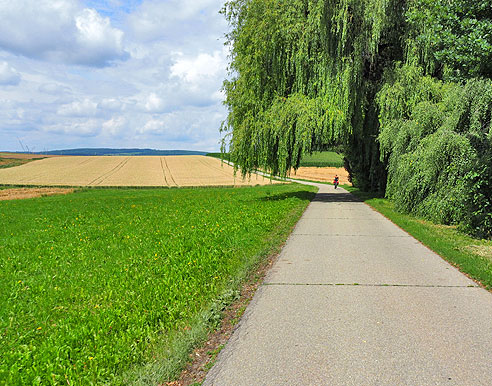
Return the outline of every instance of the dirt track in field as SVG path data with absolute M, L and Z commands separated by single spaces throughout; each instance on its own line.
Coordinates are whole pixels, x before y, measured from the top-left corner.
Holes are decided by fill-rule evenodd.
M 53 188 L 15 188 L 11 189 L 0 190 L 0 201 L 7 200 L 24 199 L 61 194 L 68 194 L 73 192 L 73 189 Z
M 254 175 L 249 179 L 243 180 L 238 174 L 235 178 L 232 167 L 215 158 L 202 156 L 65 156 L 54 157 L 37 160 L 21 166 L 0 170 L 0 184 L 11 185 L 66 186 L 151 186 L 174 187 L 199 186 L 231 186 L 262 185 L 277 183 L 261 176 Z
M 329 182 L 333 182 L 335 175 L 338 175 L 340 184 L 346 184 L 351 185 L 348 179 L 348 172 L 344 168 L 324 167 L 300 167 L 296 173 L 292 169 L 290 177 L 292 178 L 296 178 L 315 181 Z

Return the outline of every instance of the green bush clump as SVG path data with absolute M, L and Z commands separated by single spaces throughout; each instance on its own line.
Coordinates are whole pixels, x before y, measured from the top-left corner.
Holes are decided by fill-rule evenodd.
M 470 80 L 463 86 L 457 83 L 444 82 L 424 75 L 417 67 L 406 65 L 396 67 L 395 71 L 387 75 L 389 79 L 378 95 L 377 100 L 380 110 L 380 132 L 379 139 L 383 161 L 388 165 L 387 197 L 393 200 L 399 210 L 446 224 L 458 224 L 465 230 L 479 237 L 492 237 L 492 192 L 491 165 L 492 134 L 490 130 L 492 106 L 492 82 L 488 80 Z

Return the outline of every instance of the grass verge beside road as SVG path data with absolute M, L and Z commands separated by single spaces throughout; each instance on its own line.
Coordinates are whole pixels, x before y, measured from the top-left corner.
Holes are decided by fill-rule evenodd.
M 479 282 L 488 290 L 492 290 L 492 241 L 488 240 L 476 239 L 460 232 L 453 226 L 448 226 L 440 225 L 405 214 L 399 213 L 394 207 L 391 201 L 366 192 L 362 192 L 355 188 L 348 186 L 342 187 L 354 194 L 425 245 L 473 279 Z
M 191 348 L 205 338 L 209 329 L 216 326 L 225 306 L 236 298 L 239 284 L 259 262 L 282 244 L 314 195 L 315 188 L 292 184 L 237 189 L 124 189 L 82 190 L 70 195 L 0 202 L 0 272 L 0 344 L 0 384 L 148 384 L 162 384 L 174 378 L 186 362 Z

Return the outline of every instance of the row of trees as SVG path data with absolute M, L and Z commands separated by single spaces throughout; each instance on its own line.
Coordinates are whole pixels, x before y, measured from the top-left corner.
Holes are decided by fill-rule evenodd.
M 224 84 L 229 115 L 223 126 L 224 143 L 243 175 L 259 168 L 284 176 L 293 168 L 298 167 L 303 154 L 335 147 L 342 151 L 354 185 L 366 190 L 386 192 L 399 209 L 449 224 L 458 224 L 473 234 L 492 238 L 492 133 L 490 129 L 492 112 L 492 0 L 234 0 L 226 3 L 223 11 L 232 28 L 227 38 L 231 48 L 230 77 Z

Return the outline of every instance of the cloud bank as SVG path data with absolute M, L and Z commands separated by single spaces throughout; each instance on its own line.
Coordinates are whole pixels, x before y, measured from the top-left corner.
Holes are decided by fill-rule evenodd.
M 1 150 L 20 150 L 17 137 L 37 151 L 60 148 L 97 146 L 112 147 L 128 147 L 177 148 L 211 151 L 219 149 L 219 127 L 226 114 L 222 102 L 221 84 L 226 74 L 227 54 L 222 45 L 227 26 L 219 12 L 223 1 L 209 0 L 197 1 L 117 0 L 95 1 L 55 0 L 18 0 L 14 1 L 0 1 L 0 101 L 3 107 L 0 113 Z

